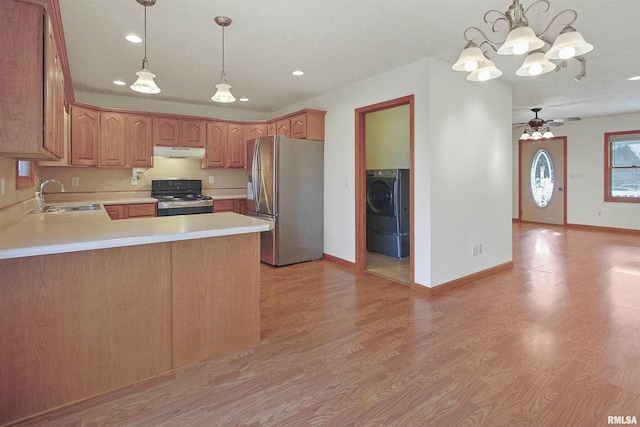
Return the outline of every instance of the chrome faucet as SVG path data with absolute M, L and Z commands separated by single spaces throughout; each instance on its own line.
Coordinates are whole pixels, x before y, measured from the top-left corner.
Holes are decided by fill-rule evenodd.
M 43 190 L 44 188 L 47 184 L 52 182 L 58 184 L 61 188 L 61 192 L 65 192 L 65 189 L 63 184 L 58 181 L 54 179 L 49 179 L 41 183 L 40 187 L 40 191 L 38 195 L 37 196 L 38 212 L 42 212 L 43 211 L 45 206 L 45 202 Z

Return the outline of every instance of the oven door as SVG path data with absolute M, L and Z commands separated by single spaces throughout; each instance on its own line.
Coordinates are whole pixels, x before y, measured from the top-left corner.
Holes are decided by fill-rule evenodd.
M 211 200 L 205 201 L 184 201 L 158 202 L 157 216 L 164 216 L 185 215 L 209 213 L 213 213 L 213 204 Z

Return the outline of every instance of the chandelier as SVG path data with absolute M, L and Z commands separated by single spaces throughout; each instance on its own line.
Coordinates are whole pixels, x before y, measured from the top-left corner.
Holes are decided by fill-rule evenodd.
M 464 38 L 467 42 L 456 63 L 452 66 L 452 70 L 468 72 L 467 80 L 474 81 L 485 81 L 499 77 L 503 74 L 479 47 L 486 44 L 499 55 L 521 55 L 528 54 L 521 66 L 515 73 L 519 76 L 534 76 L 546 73 L 566 66 L 566 61 L 572 58 L 580 61 L 583 68 L 580 78 L 587 74 L 584 71 L 585 60 L 578 57 L 589 52 L 594 49 L 572 25 L 577 19 L 577 12 L 572 9 L 566 9 L 556 14 L 542 32 L 536 33 L 529 25 L 527 14 L 535 5 L 540 5 L 542 9 L 541 14 L 547 13 L 551 5 L 548 0 L 537 0 L 524 10 L 519 0 L 513 0 L 512 6 L 504 13 L 494 9 L 485 13 L 484 22 L 490 25 L 493 34 L 501 31 L 497 28 L 504 23 L 509 31 L 504 41 L 493 41 L 479 28 L 474 26 L 467 28 L 464 32 Z M 556 39 L 552 41 L 546 37 L 551 25 L 560 17 L 573 17 L 564 26 Z M 475 40 L 479 35 L 483 40 L 478 44 Z M 559 64 L 551 62 L 558 59 Z

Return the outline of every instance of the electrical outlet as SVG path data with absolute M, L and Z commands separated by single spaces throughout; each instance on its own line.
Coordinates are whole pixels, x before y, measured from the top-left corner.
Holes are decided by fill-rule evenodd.
M 76 187 L 79 186 L 79 177 L 72 177 L 71 183 L 72 181 L 72 187 Z
M 134 186 L 138 185 L 138 181 L 137 177 L 133 176 L 132 178 L 131 176 L 131 180 L 130 184 L 133 186 Z
M 6 185 L 5 178 L 0 178 L 0 195 L 4 196 L 6 193 Z
M 477 256 L 481 254 L 482 254 L 482 244 L 473 244 L 471 248 L 471 255 L 473 256 Z
M 214 181 L 214 176 L 209 176 L 208 179 L 209 184 L 214 184 L 215 180 Z

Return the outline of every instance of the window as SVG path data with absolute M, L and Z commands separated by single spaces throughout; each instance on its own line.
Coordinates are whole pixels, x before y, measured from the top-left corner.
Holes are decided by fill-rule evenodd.
M 605 201 L 610 202 L 640 202 L 640 130 L 635 131 L 617 132 L 605 133 L 604 144 L 605 142 Z
M 531 190 L 535 204 L 540 208 L 546 207 L 549 203 L 553 195 L 554 185 L 554 173 L 553 164 L 549 152 L 544 149 L 540 149 L 535 154 L 531 166 L 530 181 Z
M 24 161 L 20 160 L 17 161 L 16 176 L 16 190 L 20 190 L 24 189 L 33 188 L 35 185 L 34 178 L 33 163 L 29 161 Z

